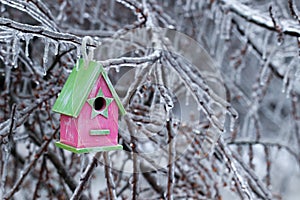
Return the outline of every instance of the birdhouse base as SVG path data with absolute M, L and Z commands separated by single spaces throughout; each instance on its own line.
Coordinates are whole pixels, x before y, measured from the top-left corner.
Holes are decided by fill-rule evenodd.
M 77 148 L 60 142 L 56 142 L 55 145 L 60 148 L 76 153 L 80 154 L 81 153 L 99 152 L 105 151 L 118 150 L 122 150 L 123 148 L 123 146 L 118 144 L 119 145 L 109 146 L 95 147 L 81 148 Z

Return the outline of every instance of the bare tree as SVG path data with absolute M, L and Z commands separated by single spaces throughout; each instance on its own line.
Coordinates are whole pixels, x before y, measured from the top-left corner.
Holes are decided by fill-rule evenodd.
M 36 0 L 0 0 L 0 86 L 1 90 L 0 109 L 0 169 L 1 173 L 0 192 L 1 199 L 201 199 L 296 199 L 299 195 L 300 173 L 300 110 L 299 106 L 300 84 L 299 51 L 300 45 L 300 2 L 292 0 L 182 0 L 178 1 L 150 0 L 85 1 L 75 0 L 44 1 Z M 87 49 L 94 52 L 94 59 L 101 63 L 107 71 L 128 113 L 120 119 L 119 141 L 124 147 L 124 151 L 119 151 L 77 155 L 57 148 L 54 144 L 59 138 L 59 115 L 50 110 L 68 76 L 81 55 L 82 40 L 84 36 L 91 36 L 94 42 L 87 45 Z

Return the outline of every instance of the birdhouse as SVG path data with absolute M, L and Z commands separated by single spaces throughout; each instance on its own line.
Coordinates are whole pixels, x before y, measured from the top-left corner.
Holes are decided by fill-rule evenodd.
M 52 110 L 61 114 L 60 121 L 60 141 L 56 143 L 56 146 L 77 153 L 83 153 L 100 151 L 119 150 L 123 148 L 122 145 L 118 145 L 118 113 L 125 114 L 125 110 L 107 74 L 100 63 L 90 61 L 87 67 L 84 66 L 84 62 L 81 58 L 77 64 L 78 66 L 73 69 L 55 103 Z

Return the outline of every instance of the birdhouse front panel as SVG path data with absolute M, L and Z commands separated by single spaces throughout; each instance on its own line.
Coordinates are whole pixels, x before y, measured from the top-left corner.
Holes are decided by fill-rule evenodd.
M 86 102 L 83 107 L 82 110 L 77 119 L 79 137 L 78 140 L 78 147 L 80 148 L 88 146 L 92 147 L 100 145 L 103 146 L 112 146 L 117 144 L 118 134 L 118 107 L 103 77 L 104 76 L 100 76 L 88 97 Z
M 118 115 L 119 111 L 123 114 L 125 114 L 125 110 L 105 71 L 99 63 L 91 61 L 86 69 L 83 65 L 83 61 L 79 59 L 79 68 L 74 68 L 53 107 L 54 111 L 61 113 L 61 117 L 60 142 L 55 143 L 57 146 L 77 153 L 84 153 L 94 151 L 101 151 L 122 149 L 122 146 L 117 143 L 118 137 Z

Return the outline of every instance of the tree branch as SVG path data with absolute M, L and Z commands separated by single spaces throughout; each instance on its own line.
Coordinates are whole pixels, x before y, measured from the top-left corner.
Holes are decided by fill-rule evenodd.
M 115 185 L 113 180 L 111 176 L 112 176 L 111 170 L 111 166 L 109 158 L 108 152 L 104 152 L 103 155 L 104 161 L 105 167 L 104 165 L 105 170 L 105 174 L 107 186 L 108 194 L 109 194 L 108 196 L 110 200 L 115 200 L 117 199 L 115 191 Z
M 259 11 L 249 7 L 248 6 L 243 4 L 236 0 L 219 0 L 222 4 L 228 8 L 233 12 L 246 20 L 269 30 L 276 31 L 278 30 L 276 28 L 269 15 L 263 14 Z M 300 37 L 300 25 L 293 21 L 288 19 L 282 19 L 281 21 L 281 25 L 282 33 L 288 35 L 293 36 Z
M 142 64 L 148 62 L 153 63 L 157 61 L 161 56 L 161 53 L 158 49 L 151 54 L 147 56 L 141 57 L 124 57 L 112 59 L 110 59 L 103 61 L 97 61 L 100 63 L 105 67 L 109 66 L 125 64 L 136 64 L 134 65 Z
M 99 153 L 98 151 L 93 158 L 92 162 L 87 166 L 83 174 L 82 173 L 82 178 L 81 178 L 79 183 L 74 191 L 73 196 L 72 194 L 71 200 L 76 200 L 80 198 L 81 194 L 83 191 L 85 185 L 88 181 L 91 176 L 93 171 L 97 166 L 98 160 L 101 155 L 100 151 Z
M 33 160 L 24 168 L 23 172 L 20 177 L 16 182 L 12 188 L 9 192 L 5 194 L 3 198 L 5 199 L 9 199 L 21 188 L 19 188 L 20 186 L 23 182 L 26 177 L 29 173 L 30 171 L 36 163 L 40 157 L 47 148 L 49 144 L 55 136 L 59 129 L 58 127 L 51 136 L 52 137 L 48 138 L 47 139 L 41 146 L 35 155 Z
M 80 37 L 66 33 L 62 33 L 54 31 L 52 31 L 41 26 L 36 26 L 27 24 L 23 24 L 6 18 L 0 18 L 0 27 L 5 27 L 10 29 L 19 31 L 23 33 L 30 33 L 39 37 L 46 37 L 52 39 L 56 41 L 63 41 L 67 43 L 71 43 L 77 45 L 81 45 L 82 41 Z M 88 46 L 93 47 L 97 47 L 97 45 L 93 44 L 87 44 Z

